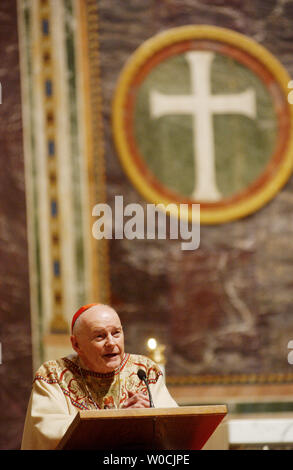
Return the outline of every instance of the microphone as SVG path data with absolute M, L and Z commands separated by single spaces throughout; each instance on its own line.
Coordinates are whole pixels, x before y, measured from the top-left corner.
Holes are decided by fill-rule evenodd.
M 150 407 L 154 407 L 154 403 L 153 402 L 151 393 L 149 387 L 148 381 L 146 376 L 146 372 L 142 369 L 139 369 L 137 373 L 138 376 L 140 380 L 142 380 L 145 384 L 147 388 L 149 396 L 150 406 Z

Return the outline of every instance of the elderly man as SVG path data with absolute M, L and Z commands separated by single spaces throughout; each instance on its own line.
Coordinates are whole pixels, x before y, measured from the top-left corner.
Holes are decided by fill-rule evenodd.
M 80 308 L 73 317 L 71 341 L 73 349 L 77 353 L 55 361 L 49 361 L 42 365 L 35 375 L 25 423 L 22 444 L 22 449 L 54 449 L 67 430 L 78 410 L 85 410 L 115 408 L 140 408 L 149 407 L 150 403 L 146 385 L 136 374 L 141 368 L 146 374 L 155 407 L 176 407 L 176 403 L 170 395 L 164 383 L 161 370 L 154 362 L 143 356 L 128 354 L 124 353 L 124 336 L 119 316 L 110 306 L 99 304 L 91 304 Z

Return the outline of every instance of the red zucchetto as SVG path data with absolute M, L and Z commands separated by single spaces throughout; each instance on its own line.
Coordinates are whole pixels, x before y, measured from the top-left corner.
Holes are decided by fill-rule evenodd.
M 94 306 L 101 305 L 98 303 L 92 303 L 83 306 L 75 313 L 72 319 L 71 330 L 71 332 L 73 332 L 73 328 L 76 321 L 81 314 L 90 308 Z

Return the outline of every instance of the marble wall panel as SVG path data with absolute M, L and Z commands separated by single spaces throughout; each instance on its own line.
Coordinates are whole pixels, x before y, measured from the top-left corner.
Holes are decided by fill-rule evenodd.
M 167 378 L 192 376 L 197 378 L 206 374 L 217 376 L 241 374 L 245 381 L 262 374 L 279 373 L 288 374 L 292 373 L 287 361 L 288 342 L 293 336 L 291 280 L 292 274 L 292 198 L 293 184 L 291 178 L 280 193 L 267 205 L 249 217 L 231 223 L 201 228 L 201 246 L 196 252 L 181 252 L 178 241 L 114 240 L 110 243 L 111 281 L 112 302 L 120 312 L 125 323 L 127 344 L 130 349 L 146 352 L 145 343 L 146 337 L 153 332 L 167 345 Z M 289 73 L 293 74 L 293 60 L 292 31 L 293 13 L 292 2 L 273 0 L 267 2 L 257 1 L 180 1 L 176 0 L 121 3 L 117 1 L 99 0 L 101 68 L 106 155 L 108 201 L 114 207 L 114 195 L 123 194 L 125 203 L 138 202 L 144 206 L 145 202 L 132 185 L 125 174 L 114 147 L 111 125 L 112 114 L 111 105 L 118 77 L 125 62 L 143 41 L 169 28 L 191 24 L 196 25 L 206 24 L 228 28 L 246 35 L 265 47 L 278 58 Z
M 32 354 L 31 345 L 29 279 L 26 216 L 26 204 L 22 132 L 21 97 L 17 18 L 16 1 L 5 1 L 0 4 L 0 80 L 2 87 L 2 104 L 0 104 L 0 159 L 1 163 L 0 180 L 0 303 L 1 320 L 0 339 L 2 347 L 2 362 L 0 366 L 0 401 L 1 405 L 0 430 L 0 449 L 12 449 L 19 448 L 20 444 L 26 408 L 31 387 L 32 375 Z

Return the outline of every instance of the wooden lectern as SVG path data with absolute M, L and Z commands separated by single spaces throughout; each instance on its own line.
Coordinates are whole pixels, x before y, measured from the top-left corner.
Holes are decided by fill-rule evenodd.
M 226 405 L 213 405 L 211 406 L 190 406 L 174 408 L 121 409 L 115 410 L 81 411 L 77 414 L 57 448 L 67 450 L 150 450 L 198 450 L 202 448 L 227 413 Z

